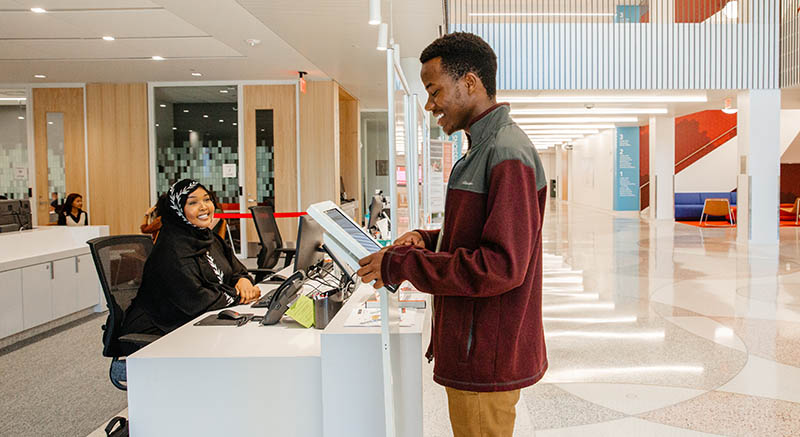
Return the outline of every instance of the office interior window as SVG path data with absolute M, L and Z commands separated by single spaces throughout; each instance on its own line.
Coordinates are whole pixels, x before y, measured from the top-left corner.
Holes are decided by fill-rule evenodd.
M 26 93 L 24 89 L 0 89 L 0 141 L 0 193 L 10 199 L 19 199 L 28 198 L 29 174 L 27 139 Z
M 257 186 L 258 205 L 274 205 L 274 146 L 273 123 L 273 110 L 256 110 L 256 164 Z

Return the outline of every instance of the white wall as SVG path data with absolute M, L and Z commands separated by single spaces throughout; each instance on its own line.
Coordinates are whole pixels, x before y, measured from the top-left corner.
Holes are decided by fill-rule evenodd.
M 715 192 L 732 191 L 737 185 L 736 177 L 738 170 L 738 137 L 735 137 L 703 157 L 679 173 L 675 177 L 675 192 Z M 780 124 L 780 144 L 782 156 L 781 163 L 800 163 L 800 114 L 800 110 L 782 110 Z
M 550 181 L 552 179 L 556 179 L 555 155 L 554 150 L 551 148 L 547 150 L 540 150 L 538 151 L 549 187 Z
M 606 210 L 613 210 L 613 179 L 614 167 L 613 163 L 614 135 L 615 130 L 610 129 L 573 143 L 574 147 L 570 159 L 569 184 L 570 201 Z
M 780 137 L 782 154 L 781 163 L 800 163 L 800 110 L 782 110 L 781 113 L 780 127 L 781 133 Z
M 720 192 L 731 191 L 737 187 L 738 157 L 738 144 L 736 136 L 698 160 L 682 171 L 675 175 L 675 192 Z

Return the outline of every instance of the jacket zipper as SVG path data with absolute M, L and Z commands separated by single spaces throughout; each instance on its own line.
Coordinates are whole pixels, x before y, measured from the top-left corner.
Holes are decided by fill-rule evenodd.
M 468 361 L 470 357 L 471 350 L 473 345 L 473 338 L 475 323 L 474 314 L 471 322 L 470 329 L 468 333 L 466 349 L 465 361 Z

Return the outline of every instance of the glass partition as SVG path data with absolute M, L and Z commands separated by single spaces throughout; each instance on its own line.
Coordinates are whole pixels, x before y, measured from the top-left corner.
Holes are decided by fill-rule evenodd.
M 26 91 L 22 89 L 0 89 L 0 194 L 10 199 L 25 199 L 29 197 L 29 172 L 27 140 Z
M 57 209 L 56 205 L 61 205 L 66 199 L 66 181 L 64 139 L 64 114 L 59 112 L 48 112 L 46 115 L 47 163 L 48 171 L 48 193 L 50 193 L 50 215 L 49 222 L 53 223 L 57 222 Z
M 220 208 L 225 212 L 239 212 L 239 178 L 238 99 L 236 86 L 188 86 L 184 87 L 155 87 L 153 104 L 156 136 L 155 150 L 156 160 L 156 189 L 158 196 L 166 192 L 171 184 L 183 178 L 191 178 L 199 181 L 215 194 Z M 229 237 L 235 250 L 240 251 L 240 219 L 226 219 Z
M 395 73 L 394 118 L 395 169 L 396 179 L 396 219 L 393 218 L 392 223 L 394 227 L 396 222 L 396 231 L 393 227 L 392 232 L 396 239 L 409 230 L 410 223 L 409 200 L 406 151 L 407 140 L 406 121 L 407 116 L 406 109 L 408 105 L 409 97 L 397 73 Z M 393 198 L 390 202 L 394 202 Z

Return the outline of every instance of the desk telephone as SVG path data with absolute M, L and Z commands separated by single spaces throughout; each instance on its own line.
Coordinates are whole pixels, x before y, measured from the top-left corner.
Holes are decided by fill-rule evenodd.
M 268 292 L 250 307 L 257 308 L 268 307 L 267 312 L 260 323 L 263 325 L 272 325 L 277 323 L 288 309 L 290 304 L 301 291 L 306 278 L 302 271 L 297 271 L 290 276 L 277 288 Z

